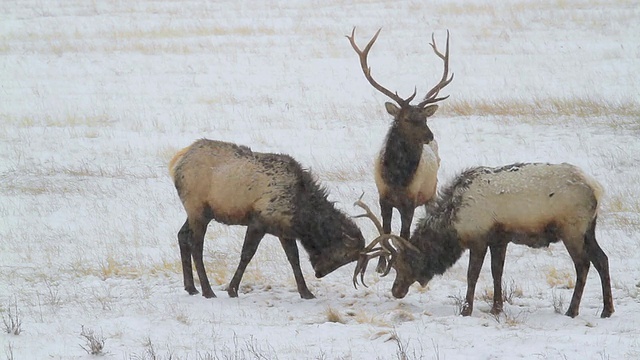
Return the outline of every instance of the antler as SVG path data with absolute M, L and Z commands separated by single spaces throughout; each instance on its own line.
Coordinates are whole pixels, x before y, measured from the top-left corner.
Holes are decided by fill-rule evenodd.
M 377 218 L 366 204 L 362 200 L 364 192 L 354 204 L 365 210 L 365 213 L 355 216 L 355 218 L 361 218 L 365 217 L 370 219 L 377 228 L 380 235 L 369 244 L 365 248 L 361 253 L 354 270 L 353 281 L 354 287 L 357 288 L 358 281 L 357 278 L 359 273 L 362 284 L 366 287 L 364 280 L 364 276 L 369 261 L 373 258 L 380 256 L 385 258 L 386 266 L 381 276 L 386 276 L 390 271 L 397 258 L 398 249 L 403 252 L 407 247 L 419 252 L 420 250 L 404 238 L 391 234 L 385 234 L 382 226 Z M 393 246 L 390 242 L 390 239 L 393 243 Z M 379 243 L 380 247 L 376 247 Z
M 378 30 L 365 47 L 364 50 L 360 50 L 355 41 L 355 27 L 354 27 L 350 36 L 346 36 L 349 40 L 354 50 L 358 55 L 360 60 L 360 64 L 366 78 L 373 87 L 377 90 L 389 97 L 400 105 L 411 102 L 416 95 L 416 91 L 408 98 L 406 100 L 400 97 L 398 94 L 391 91 L 382 86 L 373 79 L 371 75 L 371 69 L 367 63 L 367 57 L 370 50 L 377 38 L 382 28 Z
M 442 54 L 437 48 L 434 35 L 432 32 L 432 41 L 430 45 L 435 53 L 439 58 L 443 60 L 444 64 L 444 68 L 443 75 L 439 83 L 434 86 L 426 95 L 424 99 L 417 107 L 423 107 L 428 104 L 432 104 L 445 99 L 449 97 L 449 95 L 443 97 L 437 98 L 439 91 L 450 83 L 453 79 L 453 72 L 447 80 L 448 75 L 449 65 L 449 32 L 447 29 L 447 36 L 445 54 Z
M 383 226 L 381 224 L 379 220 L 373 213 L 370 209 L 368 205 L 365 204 L 362 200 L 362 199 L 364 195 L 364 191 L 356 202 L 354 202 L 354 206 L 358 206 L 364 210 L 365 210 L 365 213 L 353 217 L 356 218 L 364 218 L 364 217 L 368 218 L 373 222 L 377 229 L 380 235 L 384 234 Z
M 409 248 L 415 251 L 419 252 L 421 251 L 408 241 L 400 236 L 391 234 L 381 234 L 368 245 L 361 254 L 354 271 L 353 280 L 354 287 L 357 288 L 358 283 L 357 278 L 359 273 L 362 284 L 367 287 L 366 283 L 364 281 L 364 275 L 369 261 L 373 258 L 380 256 L 385 257 L 387 264 L 381 276 L 383 277 L 388 274 L 396 261 L 398 252 L 401 251 L 405 251 Z M 390 239 L 394 243 L 390 244 Z M 380 247 L 376 247 L 379 243 Z
M 357 288 L 358 282 L 357 278 L 359 273 L 363 286 L 368 287 L 364 281 L 364 276 L 369 260 L 379 256 L 384 256 L 387 260 L 388 265 L 383 276 L 387 274 L 390 271 L 392 258 L 397 252 L 389 243 L 389 238 L 384 234 L 382 234 L 375 239 L 362 251 L 358 260 L 354 271 L 353 280 L 354 287 Z M 381 247 L 374 247 L 380 243 Z

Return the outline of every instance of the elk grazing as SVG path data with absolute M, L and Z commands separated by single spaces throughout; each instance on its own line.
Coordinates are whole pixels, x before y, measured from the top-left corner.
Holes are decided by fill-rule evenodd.
M 401 219 L 401 227 L 400 236 L 406 239 L 409 235 L 415 208 L 424 204 L 436 194 L 437 174 L 440 163 L 437 143 L 432 132 L 427 124 L 427 118 L 433 115 L 439 107 L 435 103 L 449 97 L 437 97 L 439 92 L 453 80 L 453 74 L 448 78 L 449 60 L 449 35 L 447 31 L 446 49 L 444 55 L 437 49 L 433 33 L 430 45 L 435 53 L 444 63 L 444 70 L 441 80 L 429 91 L 421 102 L 416 105 L 410 104 L 416 95 L 416 90 L 406 99 L 380 85 L 371 75 L 371 69 L 367 63 L 368 53 L 377 39 L 381 29 L 380 28 L 362 51 L 355 42 L 355 27 L 348 39 L 359 58 L 361 67 L 367 80 L 374 88 L 394 101 L 385 103 L 386 110 L 393 118 L 393 122 L 387 133 L 385 142 L 375 162 L 375 183 L 378 190 L 383 229 L 385 233 L 390 234 L 393 208 L 398 209 Z M 381 256 L 378 271 L 384 269 L 384 258 Z
M 472 312 L 476 284 L 488 247 L 491 254 L 491 270 L 494 284 L 492 314 L 499 314 L 503 309 L 502 276 L 507 246 L 509 242 L 535 247 L 545 247 L 562 240 L 574 264 L 577 274 L 574 292 L 566 315 L 572 317 L 577 315 L 591 261 L 600 275 L 604 306 L 601 317 L 610 317 L 614 310 L 610 281 L 608 259 L 596 241 L 595 232 L 598 207 L 602 191 L 601 186 L 577 167 L 569 164 L 525 163 L 492 168 L 479 166 L 465 171 L 440 192 L 438 197 L 428 204 L 426 217 L 420 220 L 409 241 L 395 235 L 381 235 L 365 248 L 354 273 L 354 286 L 359 273 L 363 281 L 367 261 L 376 256 L 388 257 L 387 274 L 392 267 L 397 271 L 392 290 L 393 297 L 403 298 L 412 284 L 416 281 L 425 287 L 434 275 L 441 275 L 458 260 L 467 248 L 470 252 L 466 297 L 462 315 L 469 316 Z M 366 210 L 365 216 L 377 221 L 369 209 L 361 203 L 355 203 Z
M 208 224 L 212 219 L 224 224 L 247 226 L 239 264 L 227 290 L 230 297 L 236 297 L 241 279 L 263 236 L 268 233 L 278 237 L 292 267 L 299 294 L 304 299 L 315 298 L 307 287 L 301 271 L 296 239 L 300 240 L 303 247 L 307 252 L 315 274 L 319 278 L 350 262 L 357 260 L 364 247 L 364 239 L 360 231 L 351 218 L 337 209 L 327 198 L 326 190 L 319 185 L 310 172 L 302 168 L 300 164 L 288 155 L 253 152 L 250 148 L 226 142 L 201 139 L 176 154 L 169 163 L 169 169 L 178 194 L 187 214 L 187 219 L 178 234 L 178 239 L 182 261 L 184 288 L 191 295 L 198 293 L 193 278 L 191 257 L 193 257 L 204 297 L 208 298 L 215 297 L 207 277 L 202 258 L 204 237 Z

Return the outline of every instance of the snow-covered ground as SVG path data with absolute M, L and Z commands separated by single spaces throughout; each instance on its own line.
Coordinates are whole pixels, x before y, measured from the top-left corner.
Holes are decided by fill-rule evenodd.
M 640 82 L 640 8 L 634 0 L 433 1 L 159 1 L 5 0 L 0 3 L 0 280 L 0 355 L 7 359 L 90 359 L 85 333 L 104 341 L 104 358 L 125 359 L 628 359 L 640 358 Z M 351 205 L 364 190 L 364 200 L 378 211 L 371 165 L 391 121 L 382 104 L 388 100 L 367 83 L 346 37 L 356 25 L 358 42 L 362 47 L 380 26 L 383 30 L 368 59 L 376 80 L 405 97 L 416 87 L 421 96 L 441 77 L 442 65 L 428 46 L 432 31 L 442 49 L 447 29 L 451 32 L 451 69 L 456 78 L 442 93 L 450 95 L 429 123 L 440 145 L 442 184 L 466 167 L 526 161 L 572 162 L 599 180 L 606 190 L 596 237 L 609 257 L 616 313 L 609 319 L 599 319 L 603 301 L 597 271 L 591 269 L 578 318 L 571 319 L 553 310 L 567 307 L 575 277 L 572 261 L 560 243 L 543 250 L 511 245 L 507 255 L 504 284 L 511 299 L 501 317 L 490 316 L 487 296 L 492 290 L 488 259 L 479 279 L 473 316 L 457 316 L 466 285 L 467 256 L 424 288 L 413 286 L 405 299 L 395 300 L 390 293 L 394 273 L 381 279 L 371 269 L 367 274 L 368 288 L 352 288 L 353 263 L 317 280 L 303 251 L 302 268 L 315 300 L 300 300 L 289 264 L 276 238 L 266 236 L 244 276 L 239 298 L 228 298 L 225 288 L 238 263 L 244 228 L 210 224 L 205 245 L 206 265 L 218 299 L 190 296 L 184 291 L 176 235 L 186 216 L 167 173 L 167 162 L 177 150 L 202 137 L 237 142 L 258 151 L 288 153 L 313 170 L 342 210 L 354 215 L 361 212 Z M 366 220 L 357 220 L 368 240 L 374 238 L 375 228 Z M 12 320 L 21 320 L 19 335 L 5 333 Z

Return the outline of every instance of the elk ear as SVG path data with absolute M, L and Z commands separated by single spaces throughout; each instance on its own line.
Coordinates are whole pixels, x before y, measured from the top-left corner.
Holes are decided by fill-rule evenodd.
M 399 112 L 400 112 L 400 108 L 394 104 L 390 102 L 385 102 L 385 107 L 387 112 L 391 115 L 395 117 L 396 117 Z
M 423 109 L 422 108 L 421 114 L 425 117 L 429 117 L 433 115 L 437 110 L 438 109 L 438 105 L 430 105 Z

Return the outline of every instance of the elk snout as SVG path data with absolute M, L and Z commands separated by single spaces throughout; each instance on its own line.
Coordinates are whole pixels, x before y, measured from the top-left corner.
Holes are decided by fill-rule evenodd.
M 424 139 L 424 144 L 428 144 L 432 141 L 434 140 L 434 135 L 431 130 L 427 128 Z
M 410 286 L 412 282 L 406 281 L 396 278 L 392 287 L 392 294 L 395 298 L 400 299 L 404 298 L 408 292 Z
M 408 292 L 409 288 L 408 286 L 401 286 L 394 284 L 392 290 L 392 294 L 395 298 L 400 299 L 404 298 Z

